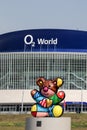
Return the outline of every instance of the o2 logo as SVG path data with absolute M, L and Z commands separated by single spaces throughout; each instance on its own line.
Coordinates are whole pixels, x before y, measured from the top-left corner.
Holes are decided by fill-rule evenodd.
M 35 42 L 33 40 L 33 36 L 31 35 L 26 35 L 24 38 L 24 43 L 27 45 L 31 45 L 33 48 L 35 46 Z
M 53 37 L 49 39 L 41 38 L 37 38 L 36 43 L 39 45 L 57 45 L 58 43 L 58 38 L 53 38 Z M 30 46 L 35 47 L 35 43 L 32 35 L 29 34 L 25 36 L 24 39 L 24 43 L 27 45 L 32 45 Z

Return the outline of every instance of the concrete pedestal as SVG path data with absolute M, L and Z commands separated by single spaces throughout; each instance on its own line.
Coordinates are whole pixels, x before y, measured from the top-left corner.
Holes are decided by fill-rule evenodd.
M 67 117 L 54 118 L 52 117 L 39 118 L 29 117 L 31 118 L 27 118 L 26 121 L 26 125 L 25 130 L 71 130 L 71 118 Z

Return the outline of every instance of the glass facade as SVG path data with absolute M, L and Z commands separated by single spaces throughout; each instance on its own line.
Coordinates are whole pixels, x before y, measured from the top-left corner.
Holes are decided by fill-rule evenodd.
M 23 104 L 23 109 L 22 106 L 19 102 L 19 104 L 0 104 L 0 113 L 6 113 L 4 112 L 8 113 L 12 113 L 14 112 L 17 113 L 15 112 L 22 113 L 26 113 L 31 111 L 31 106 L 34 104 Z M 64 104 L 61 104 L 64 109 L 65 112 L 73 112 L 80 113 L 81 111 L 81 104 L 72 103 L 70 104 L 66 103 L 66 105 L 64 108 Z M 83 106 L 82 112 L 87 112 L 87 103 L 84 103 Z
M 28 112 L 31 110 L 31 104 L 24 104 L 23 107 L 23 111 L 22 108 L 21 104 L 0 104 L 0 111 L 1 113 L 10 112 L 10 113 L 13 112 L 11 113 L 15 112 L 19 112 L 17 113 L 21 112 L 19 113 L 23 112 L 27 113 Z
M 85 53 L 76 53 L 70 52 L 72 53 L 66 52 L 26 52 L 22 52 L 18 53 L 14 52 L 16 53 L 0 53 L 0 89 L 32 89 L 37 87 L 36 84 L 36 79 L 41 76 L 42 77 L 44 77 L 48 79 L 53 79 L 57 77 L 60 77 L 64 79 L 64 84 L 62 88 L 65 89 L 87 89 L 87 85 L 86 81 L 87 75 L 87 54 Z

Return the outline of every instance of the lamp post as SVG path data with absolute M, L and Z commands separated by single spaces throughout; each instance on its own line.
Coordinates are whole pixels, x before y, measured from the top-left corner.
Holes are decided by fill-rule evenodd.
M 81 114 L 83 111 L 83 90 L 81 86 Z
M 81 114 L 83 111 L 83 88 L 78 86 L 75 86 L 80 89 L 81 89 Z
M 23 106 L 24 94 L 24 89 L 22 92 L 22 98 L 21 109 L 21 113 L 23 113 Z
M 73 82 L 71 82 L 72 84 L 76 86 L 76 88 L 80 89 L 81 91 L 81 114 L 83 111 L 83 87 L 81 87 L 77 85 Z

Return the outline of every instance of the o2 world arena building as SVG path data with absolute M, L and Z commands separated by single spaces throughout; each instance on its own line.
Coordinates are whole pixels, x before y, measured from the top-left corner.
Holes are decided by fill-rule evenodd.
M 66 96 L 64 103 L 65 105 L 64 104 L 65 111 L 77 111 L 78 108 L 80 113 L 80 111 L 85 112 L 87 111 L 87 32 L 85 31 L 64 30 L 58 29 L 38 29 L 34 30 L 26 30 L 13 32 L 0 35 L 0 112 L 28 112 L 32 103 L 34 103 L 33 99 L 31 97 L 30 93 L 31 89 L 37 88 L 38 90 L 38 86 L 36 86 L 36 80 L 39 76 L 44 77 L 48 79 L 53 79 L 57 77 L 62 77 L 64 81 L 64 83 L 61 89 L 65 90 Z

